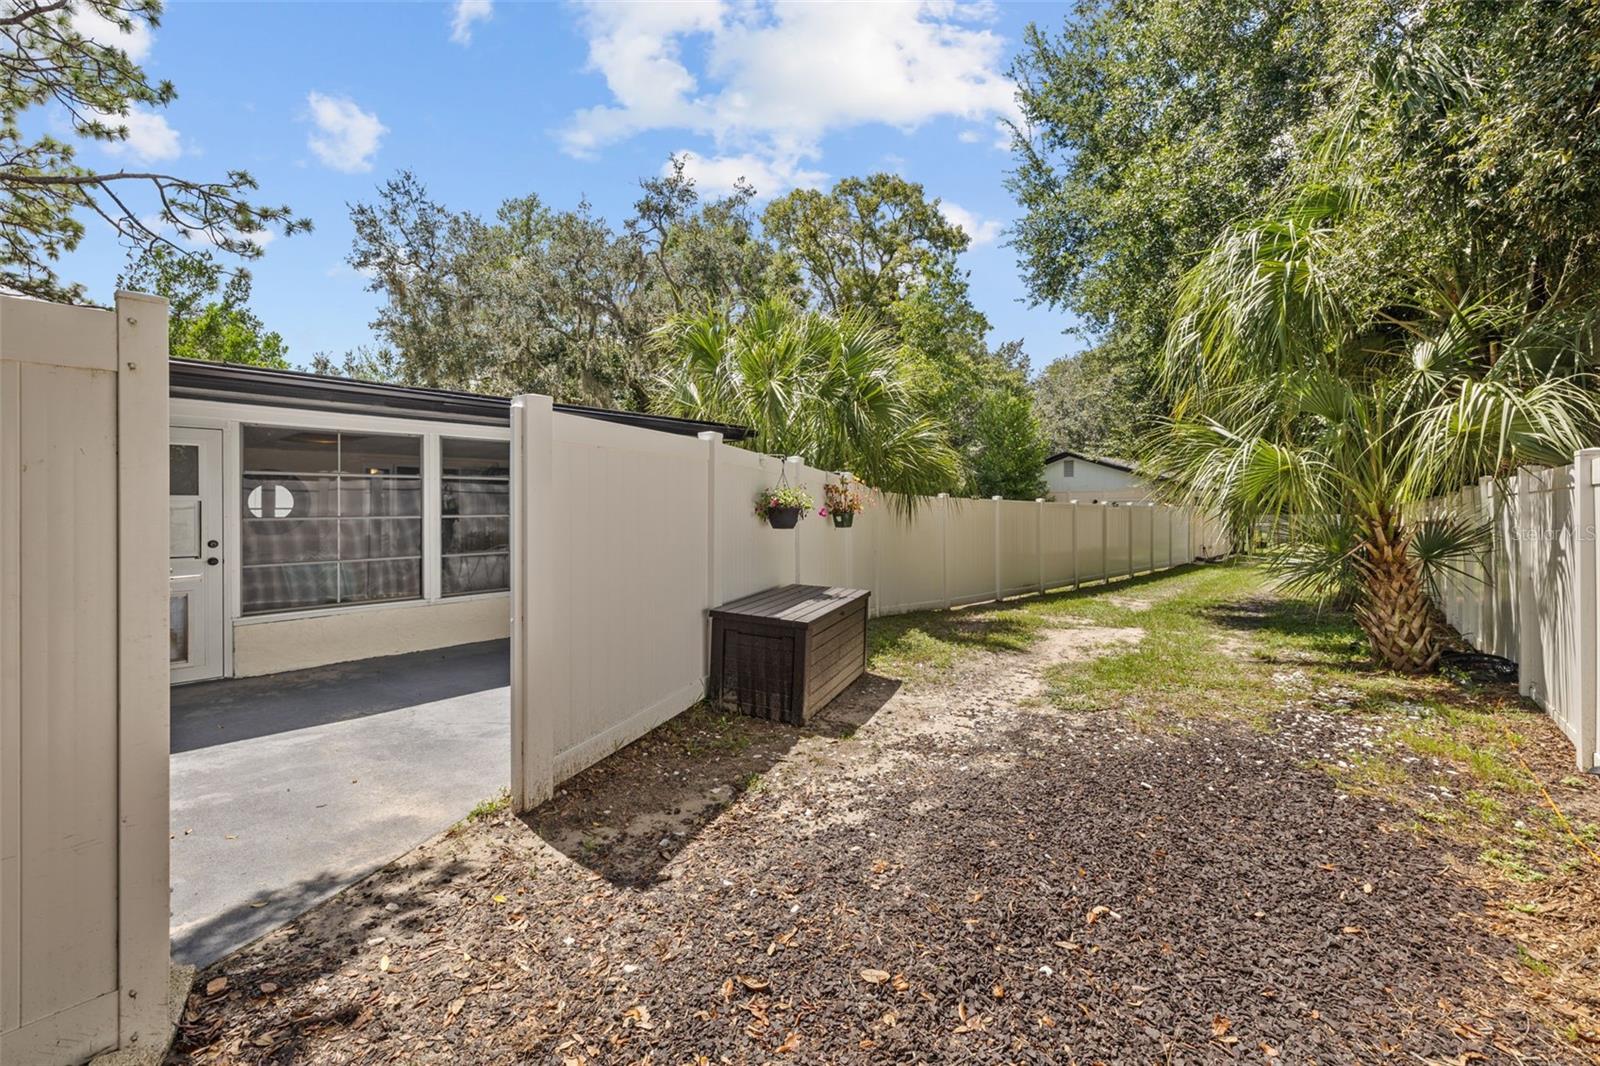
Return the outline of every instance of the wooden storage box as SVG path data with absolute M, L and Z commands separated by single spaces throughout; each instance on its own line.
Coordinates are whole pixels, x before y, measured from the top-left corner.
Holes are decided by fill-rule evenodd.
M 772 720 L 801 725 L 865 672 L 868 591 L 808 585 L 787 585 L 742 598 L 711 610 L 712 632 L 709 697 L 714 706 Z

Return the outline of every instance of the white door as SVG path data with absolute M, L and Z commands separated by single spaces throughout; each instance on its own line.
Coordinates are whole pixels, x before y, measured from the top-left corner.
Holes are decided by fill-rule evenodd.
M 173 427 L 170 434 L 169 463 L 170 521 L 170 600 L 169 617 L 171 682 L 179 683 L 219 677 L 223 674 L 223 651 L 225 634 L 224 559 L 221 468 L 222 430 Z

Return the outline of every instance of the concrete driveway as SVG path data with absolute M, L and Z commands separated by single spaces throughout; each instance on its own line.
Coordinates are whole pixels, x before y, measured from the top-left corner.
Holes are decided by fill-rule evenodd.
M 509 781 L 508 645 L 499 641 L 262 677 L 188 685 L 172 690 L 172 935 L 175 960 L 204 965 L 276 927 L 459 820 L 481 801 L 499 794 Z

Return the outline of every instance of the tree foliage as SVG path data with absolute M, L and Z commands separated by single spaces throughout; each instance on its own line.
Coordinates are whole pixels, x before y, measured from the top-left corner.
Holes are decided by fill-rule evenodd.
M 995 481 L 975 457 L 1016 446 L 1029 421 L 1010 422 L 1002 440 L 982 436 L 1003 423 L 980 413 L 998 408 L 997 393 L 1027 399 L 1026 359 L 1015 344 L 988 348 L 989 322 L 974 305 L 958 257 L 969 241 L 919 185 L 885 174 L 846 179 L 829 191 L 799 190 L 774 200 L 756 217 L 753 189 L 741 184 L 727 197 L 702 199 L 678 159 L 664 176 L 645 180 L 632 214 L 615 228 L 583 204 L 571 211 L 554 210 L 534 196 L 505 201 L 493 221 L 450 210 L 432 199 L 415 175 L 404 172 L 382 186 L 376 199 L 351 209 L 357 239 L 350 260 L 385 300 L 373 325 L 383 344 L 378 350 L 349 353 L 343 371 L 364 376 L 393 376 L 407 383 L 493 392 L 542 391 L 568 402 L 641 409 L 649 404 L 651 383 L 674 351 L 651 343 L 652 331 L 672 317 L 715 312 L 736 320 L 751 308 L 777 300 L 841 319 L 876 322 L 903 358 L 909 401 L 944 428 L 944 441 L 963 461 L 955 490 L 984 496 L 1020 485 L 1013 476 Z M 318 367 L 332 370 L 334 361 L 319 356 Z
M 943 426 L 926 412 L 912 392 L 906 354 L 889 331 L 868 313 L 847 311 L 837 316 L 800 308 L 786 301 L 768 301 L 737 315 L 720 310 L 674 316 L 657 335 L 664 368 L 653 389 L 654 408 L 662 413 L 749 426 L 756 432 L 747 445 L 760 452 L 803 456 L 812 466 L 851 473 L 876 489 L 908 495 L 929 495 L 954 488 L 960 476 L 960 458 L 947 442 Z
M 227 271 L 210 256 L 182 254 L 160 244 L 133 257 L 116 282 L 118 287 L 164 296 L 169 302 L 169 350 L 172 357 L 263 366 L 288 369 L 287 347 L 279 333 L 268 330 L 248 306 L 253 282 L 246 270 Z
M 554 210 L 533 195 L 504 201 L 492 222 L 439 205 L 414 174 L 406 171 L 381 186 L 376 201 L 351 208 L 356 237 L 350 263 L 369 277 L 369 288 L 385 297 L 373 326 L 388 352 L 378 357 L 355 355 L 345 367 L 360 374 L 390 368 L 405 383 L 489 392 L 541 391 L 565 402 L 643 409 L 655 364 L 649 334 L 670 315 L 712 301 L 744 306 L 766 295 L 768 260 L 749 213 L 749 190 L 703 203 L 679 168 L 663 178 L 645 181 L 634 214 L 616 230 L 584 203 L 573 210 Z
M 1600 54 L 1594 50 L 1600 7 L 1571 4 L 1560 19 L 1545 4 L 1433 4 L 1375 57 L 1321 118 L 1287 190 L 1266 210 L 1229 228 L 1183 279 L 1175 302 L 1161 377 L 1173 413 L 1154 443 L 1151 461 L 1194 499 L 1246 523 L 1264 517 L 1284 519 L 1290 535 L 1277 561 L 1294 585 L 1351 602 L 1381 661 L 1400 670 L 1427 670 L 1442 650 L 1440 626 L 1425 594 L 1431 571 L 1481 549 L 1482 532 L 1460 523 L 1419 519 L 1420 502 L 1485 475 L 1505 477 L 1522 464 L 1561 464 L 1600 435 L 1596 334 L 1600 321 L 1600 263 L 1594 255 L 1600 172 L 1550 170 L 1553 158 L 1595 163 L 1600 105 Z
M 1014 141 L 1017 165 L 1008 183 L 1023 211 L 1012 237 L 1032 297 L 1073 311 L 1096 342 L 1092 354 L 1078 367 L 1112 389 L 1119 426 L 1147 425 L 1162 410 L 1154 376 L 1179 279 L 1231 222 L 1263 208 L 1284 188 L 1312 124 L 1322 115 L 1340 83 L 1359 71 L 1380 38 L 1397 26 L 1397 0 L 1081 0 L 1059 29 L 1030 25 L 1013 68 L 1023 118 Z M 1127 438 L 1111 444 L 1111 450 L 1127 450 Z
M 53 135 L 25 132 L 35 111 L 51 107 L 64 117 L 67 128 L 79 139 L 114 144 L 129 139 L 126 119 L 134 110 L 165 107 L 177 97 L 171 82 L 152 83 L 124 49 L 86 36 L 78 16 L 97 19 L 126 33 L 139 25 L 157 26 L 163 6 L 158 0 L 19 0 L 0 15 L 0 262 L 0 283 L 11 290 L 46 299 L 76 301 L 84 297 L 83 285 L 60 279 L 53 264 L 78 246 L 86 232 L 84 216 L 97 217 L 134 248 L 164 247 L 178 254 L 195 254 L 181 242 L 200 240 L 248 260 L 262 254 L 256 236 L 273 225 L 290 234 L 310 227 L 284 206 L 264 206 L 247 198 L 258 186 L 247 172 L 234 169 L 219 180 L 196 181 L 160 171 L 100 170 L 77 163 L 77 145 Z

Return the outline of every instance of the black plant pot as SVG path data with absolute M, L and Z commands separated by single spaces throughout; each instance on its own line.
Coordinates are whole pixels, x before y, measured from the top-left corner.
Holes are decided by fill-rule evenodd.
M 832 512 L 833 524 L 836 528 L 850 528 L 853 524 L 854 512 L 847 511 L 843 512 L 836 511 Z
M 767 513 L 767 518 L 771 527 L 775 529 L 792 529 L 796 527 L 801 515 L 801 507 L 773 507 Z

